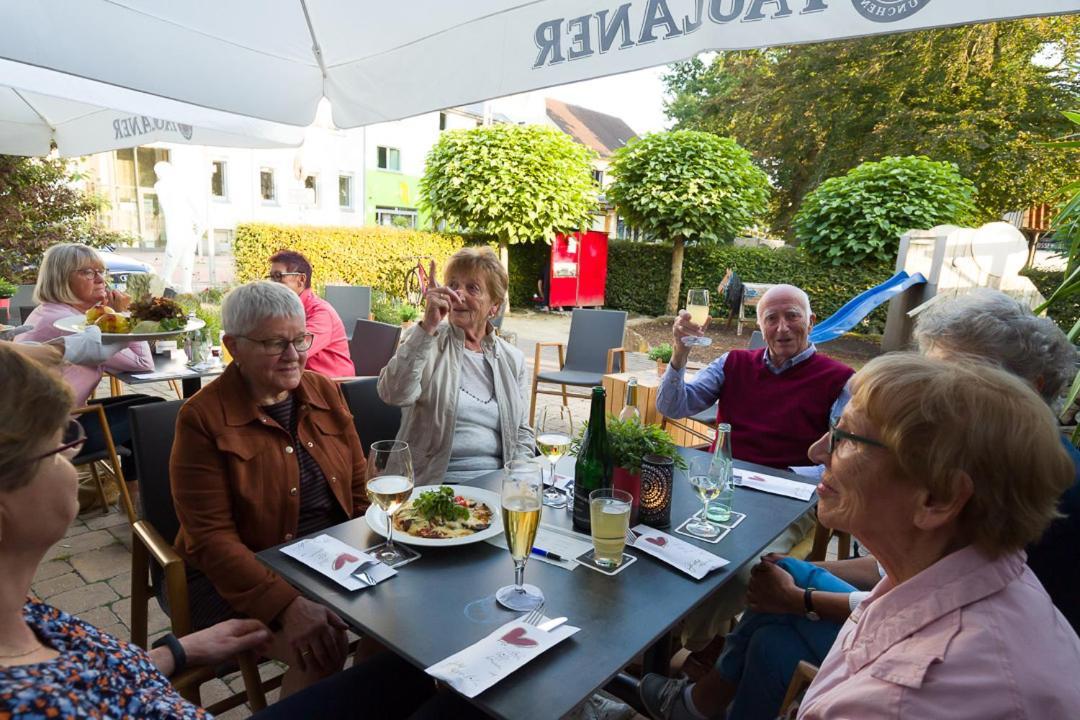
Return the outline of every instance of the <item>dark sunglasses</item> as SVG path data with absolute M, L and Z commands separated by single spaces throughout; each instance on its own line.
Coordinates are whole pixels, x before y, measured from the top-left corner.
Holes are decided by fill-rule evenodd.
M 841 429 L 837 426 L 838 420 L 832 420 L 830 424 L 830 429 L 828 449 L 829 454 L 832 455 L 837 444 L 840 439 L 844 439 L 880 448 L 888 448 L 885 444 L 877 440 L 854 434 Z
M 272 281 L 277 282 L 282 282 L 283 278 L 287 276 L 298 276 L 304 274 L 299 272 L 285 272 L 273 271 L 268 274 L 267 278 Z

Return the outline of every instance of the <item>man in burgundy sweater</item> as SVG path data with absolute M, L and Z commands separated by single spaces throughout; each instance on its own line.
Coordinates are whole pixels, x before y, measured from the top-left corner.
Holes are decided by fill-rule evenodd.
M 681 343 L 684 336 L 700 336 L 703 328 L 691 322 L 689 312 L 681 311 L 673 326 L 674 353 L 658 390 L 656 408 L 668 418 L 683 418 L 695 415 L 718 403 L 718 421 L 731 424 L 733 456 L 737 459 L 779 468 L 808 464 L 807 449 L 829 429 L 831 419 L 838 418 L 851 395 L 847 384 L 854 370 L 817 352 L 808 336 L 815 320 L 806 292 L 792 285 L 777 285 L 763 295 L 757 306 L 757 319 L 767 347 L 756 350 L 731 350 L 703 369 L 689 382 L 685 382 L 685 368 L 691 348 Z M 720 595 L 691 615 L 684 625 L 683 644 L 693 651 L 700 651 L 721 631 L 727 619 L 742 609 L 749 573 L 747 565 Z M 812 512 L 785 530 L 765 551 L 785 554 L 814 528 L 816 515 Z
M 332 378 L 354 376 L 355 369 L 350 353 L 346 332 L 341 318 L 329 303 L 315 294 L 311 289 L 312 271 L 311 265 L 304 255 L 294 251 L 285 250 L 277 253 L 270 258 L 270 271 L 267 279 L 283 284 L 299 295 L 306 314 L 306 329 L 315 337 L 307 355 L 307 360 L 305 368 Z

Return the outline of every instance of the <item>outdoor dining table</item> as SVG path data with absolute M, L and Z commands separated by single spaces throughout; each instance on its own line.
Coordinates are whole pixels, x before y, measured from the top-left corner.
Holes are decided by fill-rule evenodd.
M 676 535 L 728 560 L 730 564 L 697 581 L 644 553 L 627 549 L 639 559 L 615 576 L 607 576 L 581 566 L 572 571 L 536 560 L 527 564 L 526 581 L 541 588 L 546 597 L 545 613 L 550 617 L 568 616 L 568 623 L 582 630 L 469 701 L 485 712 L 497 718 L 558 718 L 568 713 L 642 653 L 666 641 L 677 622 L 727 584 L 741 566 L 756 559 L 773 539 L 812 508 L 815 500 L 803 501 L 738 487 L 733 508 L 747 517 L 716 545 Z M 420 547 L 421 558 L 399 568 L 397 575 L 371 588 L 351 592 L 279 551 L 281 546 L 258 552 L 259 559 L 307 596 L 336 611 L 355 631 L 371 636 L 421 670 L 474 643 L 515 617 L 495 603 L 494 592 L 513 580 L 513 565 L 508 552 L 485 542 L 444 548 Z M 676 469 L 670 533 L 701 506 L 684 472 Z M 361 517 L 322 531 L 360 550 L 383 541 Z M 564 509 L 545 508 L 540 523 L 570 530 L 572 516 Z M 499 492 L 501 472 L 496 471 L 469 484 Z M 736 466 L 806 482 L 796 474 L 736 461 Z M 704 453 L 680 447 L 679 451 L 688 461 Z M 560 470 L 571 473 L 573 458 L 564 458 Z
M 202 378 L 215 376 L 221 374 L 224 370 L 224 365 L 201 371 L 197 371 L 188 366 L 186 356 L 179 352 L 176 357 L 164 354 L 153 354 L 155 376 L 151 378 L 140 378 L 135 376 L 148 374 L 147 371 L 108 372 L 111 376 L 124 383 L 132 386 L 151 383 L 165 382 L 178 379 L 181 383 L 182 395 L 186 399 L 192 396 L 202 388 Z

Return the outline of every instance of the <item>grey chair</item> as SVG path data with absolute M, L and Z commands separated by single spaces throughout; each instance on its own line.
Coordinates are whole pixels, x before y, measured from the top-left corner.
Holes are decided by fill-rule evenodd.
M 761 330 L 754 330 L 750 337 L 747 349 L 751 350 L 755 350 L 766 346 Z
M 33 292 L 36 285 L 28 284 L 21 284 L 17 286 L 17 291 L 10 299 L 8 313 L 8 323 L 16 325 L 24 322 L 36 305 L 33 299 Z
M 186 563 L 172 546 L 180 526 L 176 513 L 170 488 L 169 465 L 177 415 L 184 401 L 176 400 L 132 407 L 129 412 L 134 458 L 138 474 L 141 517 L 132 524 L 131 622 L 132 642 L 146 649 L 148 636 L 148 608 L 151 596 L 156 596 L 169 615 L 172 633 L 179 637 L 191 632 L 190 611 Z M 255 656 L 251 653 L 242 653 L 235 658 L 243 677 L 245 691 L 224 698 L 206 709 L 216 715 L 247 702 L 255 709 L 266 708 L 265 692 L 280 684 L 280 677 L 261 683 Z M 219 667 L 194 666 L 169 679 L 184 698 L 201 705 L 200 685 L 218 676 Z
M 530 413 L 530 425 L 535 421 L 536 398 L 538 394 L 561 395 L 565 406 L 569 397 L 589 398 L 589 393 L 569 393 L 566 386 L 589 387 L 601 385 L 603 376 L 615 372 L 619 372 L 626 367 L 625 350 L 622 346 L 626 323 L 627 313 L 622 311 L 575 309 L 572 315 L 568 342 L 536 342 Z M 556 347 L 558 352 L 559 370 L 540 372 L 542 347 Z M 540 382 L 559 384 L 562 390 L 548 390 L 538 388 Z
M 365 377 L 340 383 L 342 393 L 353 415 L 355 427 L 360 438 L 365 457 L 372 443 L 377 441 L 394 439 L 400 427 L 401 417 L 400 408 L 385 404 L 377 394 L 377 377 Z
M 355 323 L 349 342 L 350 355 L 354 365 L 355 375 L 360 377 L 377 376 L 393 356 L 397 348 L 402 330 L 400 326 L 391 325 L 372 320 L 358 319 Z
M 326 285 L 324 295 L 326 300 L 337 312 L 343 323 L 350 341 L 355 325 L 357 319 L 368 320 L 371 314 L 372 296 L 370 287 L 366 286 L 338 285 Z

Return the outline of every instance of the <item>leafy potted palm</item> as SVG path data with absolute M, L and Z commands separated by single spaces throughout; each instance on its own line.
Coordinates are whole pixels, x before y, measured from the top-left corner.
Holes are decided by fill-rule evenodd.
M 672 346 L 668 343 L 663 343 L 652 348 L 648 352 L 648 357 L 657 362 L 657 372 L 659 376 L 663 375 L 672 356 L 673 350 Z
M 399 313 L 402 329 L 406 329 L 412 326 L 419 316 L 419 312 L 418 308 L 409 303 L 400 304 Z
M 0 278 L 0 316 L 6 320 L 10 315 L 9 306 L 10 308 L 10 298 L 14 296 L 18 289 L 16 285 L 4 279 Z

